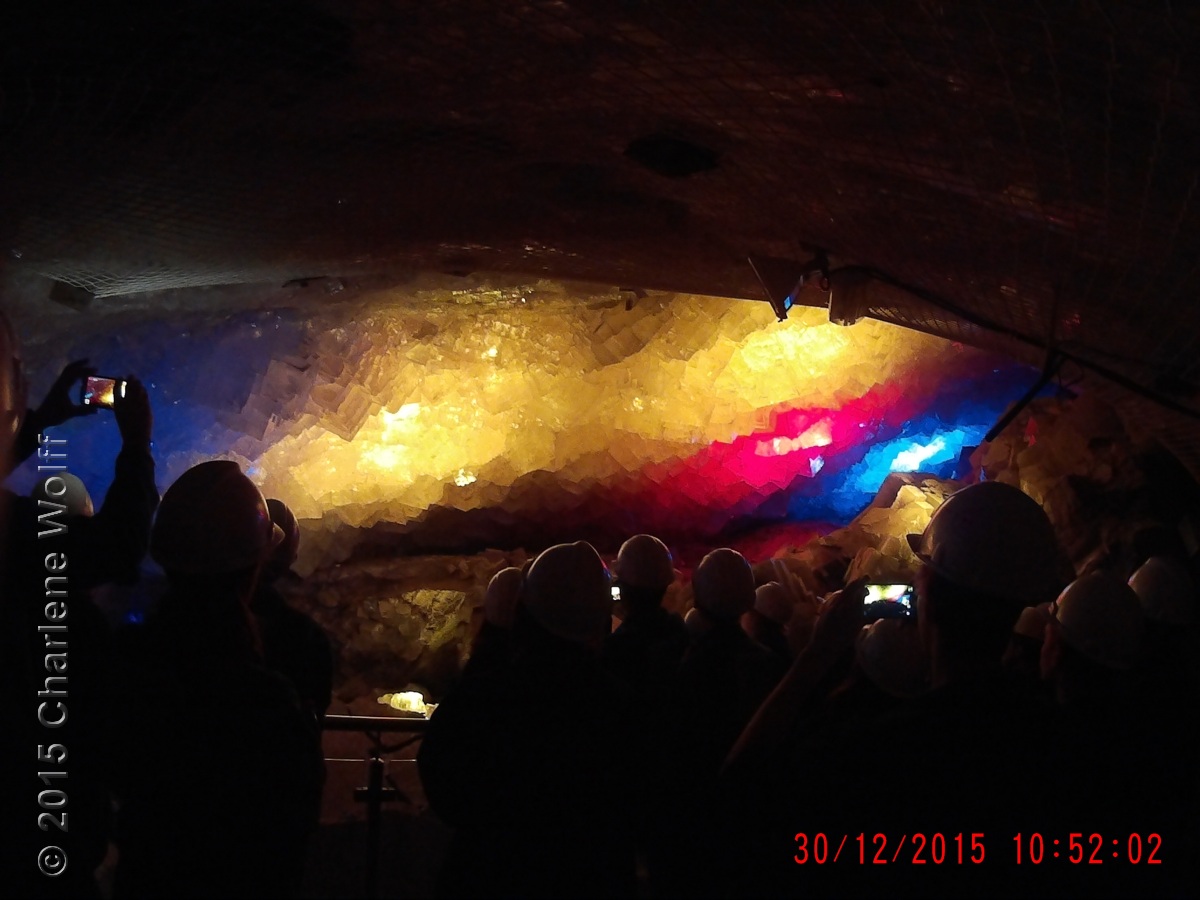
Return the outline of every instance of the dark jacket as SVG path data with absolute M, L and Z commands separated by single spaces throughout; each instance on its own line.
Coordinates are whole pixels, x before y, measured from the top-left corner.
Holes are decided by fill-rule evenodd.
M 508 666 L 480 669 L 480 677 L 464 678 L 437 708 L 418 758 L 423 785 L 433 810 L 457 832 L 438 885 L 442 896 L 559 897 L 631 896 L 634 886 L 631 754 L 636 754 L 629 693 L 578 647 L 547 638 L 533 648 L 523 647 Z
M 176 608 L 168 596 L 159 615 L 123 637 L 119 647 L 117 724 L 120 767 L 117 787 L 122 806 L 117 832 L 120 855 L 115 888 L 118 897 L 294 896 L 298 893 L 307 841 L 318 817 L 323 766 L 317 727 L 283 677 L 257 663 L 252 654 L 224 638 L 231 630 L 211 626 L 205 615 Z
M 639 702 L 651 706 L 656 716 L 668 696 L 689 641 L 687 631 L 680 617 L 657 606 L 631 613 L 606 640 L 603 655 L 604 667 L 615 677 L 629 685 Z
M 106 583 L 133 583 L 148 544 L 151 521 L 158 502 L 153 460 L 146 451 L 126 448 L 117 457 L 113 481 L 95 517 L 67 517 L 64 510 L 4 491 L 0 492 L 0 520 L 5 524 L 0 576 L 0 712 L 5 724 L 0 768 L 4 770 L 5 796 L 37 798 L 42 791 L 62 790 L 68 799 L 66 819 L 52 807 L 36 811 L 50 813 L 50 819 L 40 819 L 15 802 L 0 803 L 0 833 L 5 834 L 5 852 L 15 852 L 11 889 L 14 896 L 79 896 L 95 890 L 90 874 L 104 856 L 110 834 L 111 759 L 107 732 L 112 640 L 105 617 L 88 597 L 91 589 Z M 33 863 L 42 845 L 60 845 L 69 858 L 66 873 L 56 878 L 41 877 Z M 51 705 L 44 714 L 53 721 L 65 707 L 65 723 L 52 729 L 37 721 L 38 706 L 43 700 Z M 54 758 L 53 744 L 61 744 L 69 754 L 61 765 L 36 759 L 39 746 Z M 66 697 L 38 697 L 47 687 L 47 678 L 60 677 L 48 687 L 66 690 Z M 65 773 L 66 778 L 39 779 L 39 771 Z M 69 827 L 62 831 L 53 823 L 62 821 Z M 42 626 L 61 630 L 38 631 Z
M 319 722 L 323 721 L 331 701 L 333 674 L 333 649 L 329 637 L 322 627 L 305 614 L 291 607 L 272 584 L 260 584 L 251 607 L 257 619 L 266 667 L 286 677 L 294 688 L 302 706 Z

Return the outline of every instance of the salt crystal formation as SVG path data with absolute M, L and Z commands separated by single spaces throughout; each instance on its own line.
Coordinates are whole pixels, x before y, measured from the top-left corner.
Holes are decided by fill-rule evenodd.
M 605 297 L 590 303 L 544 290 L 418 305 L 377 301 L 351 322 L 315 336 L 292 357 L 272 360 L 237 415 L 224 418 L 227 425 L 255 437 L 232 448 L 252 465 L 266 494 L 286 500 L 306 528 L 301 564 L 305 571 L 347 557 L 372 526 L 381 526 L 384 545 L 400 534 L 419 535 L 415 547 L 447 549 L 537 543 L 641 529 L 676 535 L 713 535 L 741 517 L 784 517 L 795 485 L 861 460 L 864 445 L 884 433 L 894 434 L 930 403 L 947 380 L 993 369 L 989 358 L 947 342 L 872 321 L 847 329 L 829 324 L 823 310 L 796 310 L 788 323 L 776 324 L 765 304 L 685 296 L 645 298 L 628 310 L 624 301 Z M 874 492 L 877 482 L 854 487 L 856 509 Z
M 428 700 L 442 696 L 458 674 L 468 650 L 470 635 L 478 627 L 486 585 L 496 572 L 509 565 L 522 565 L 529 559 L 523 552 L 505 553 L 490 551 L 473 556 L 395 557 L 366 560 L 320 570 L 304 579 L 289 577 L 279 584 L 290 603 L 316 620 L 333 639 L 338 663 L 334 711 L 350 711 L 363 715 L 388 714 L 377 699 L 385 693 L 419 690 Z
M 1181 483 L 1156 485 L 1145 464 L 1145 450 L 1111 409 L 1093 397 L 1085 395 L 1069 403 L 1047 398 L 1034 401 L 994 442 L 980 447 L 972 456 L 972 466 L 986 478 L 1016 485 L 1041 503 L 1054 524 L 1064 547 L 1077 568 L 1102 544 L 1114 549 L 1128 546 L 1137 530 L 1158 521 L 1172 524 L 1179 511 L 1169 508 L 1185 495 Z
M 990 479 L 1018 486 L 1042 505 L 1055 527 L 1061 545 L 1077 571 L 1082 570 L 1098 551 L 1106 551 L 1109 565 L 1119 565 L 1120 553 L 1129 548 L 1138 530 L 1157 523 L 1172 526 L 1181 513 L 1179 483 L 1163 477 L 1148 462 L 1162 448 L 1142 447 L 1112 410 L 1087 393 L 1074 399 L 1040 398 L 1033 401 L 993 442 L 984 444 L 972 454 L 966 480 Z M 864 575 L 879 581 L 909 581 L 919 565 L 904 536 L 922 531 L 933 511 L 964 483 L 896 472 L 886 478 L 875 499 L 849 525 L 797 547 L 781 548 L 778 555 L 815 592 L 830 590 Z M 761 581 L 771 577 L 770 560 L 755 567 Z
M 91 332 L 48 334 L 28 350 L 35 381 L 46 385 L 68 359 L 86 356 L 105 374 L 137 373 L 151 389 L 161 489 L 199 460 L 221 455 L 240 461 L 268 494 L 287 501 L 302 522 L 301 561 L 287 594 L 332 634 L 340 652 L 339 698 L 364 714 L 378 714 L 378 696 L 415 688 L 436 699 L 459 671 L 487 581 L 494 572 L 557 540 L 585 538 L 610 553 L 632 532 L 657 532 L 677 547 L 746 546 L 754 561 L 774 552 L 810 593 L 838 587 L 847 573 L 903 579 L 915 565 L 903 537 L 920 529 L 951 487 L 935 475 L 1010 480 L 1044 503 L 1077 561 L 1105 538 L 1120 539 L 1116 510 L 1143 481 L 1122 424 L 1092 402 L 1037 401 L 995 442 L 961 459 L 1036 374 L 978 351 L 866 319 L 849 329 L 829 324 L 825 310 L 794 309 L 788 322 L 776 323 L 767 304 L 681 295 L 652 295 L 630 303 L 621 291 L 540 283 L 521 286 L 405 289 L 308 309 L 243 310 L 233 314 L 99 319 Z M 102 414 L 63 425 L 75 470 L 102 497 L 119 443 L 114 421 Z M 791 521 L 805 540 L 782 548 L 759 538 L 764 522 L 778 528 Z M 685 580 L 668 598 L 670 608 L 683 612 L 691 602 Z
M 149 385 L 161 488 L 199 460 L 221 455 L 241 462 L 268 494 L 286 501 L 302 522 L 301 571 L 310 571 L 365 551 L 447 551 L 539 545 L 579 537 L 613 540 L 637 529 L 708 541 L 726 529 L 787 518 L 846 522 L 869 500 L 888 471 L 952 464 L 963 446 L 971 446 L 1030 377 L 1024 369 L 942 340 L 866 319 L 850 329 L 830 324 L 823 310 L 796 309 L 786 323 L 776 323 L 766 303 L 666 294 L 629 301 L 619 290 L 539 283 L 498 288 L 481 285 L 381 291 L 347 303 L 155 319 L 153 307 L 98 321 L 86 336 L 68 323 L 29 350 L 36 382 L 47 383 L 67 359 L 87 355 L 103 372 L 136 373 Z M 98 497 L 107 486 L 119 438 L 111 416 L 103 414 L 61 428 L 73 449 L 72 465 Z

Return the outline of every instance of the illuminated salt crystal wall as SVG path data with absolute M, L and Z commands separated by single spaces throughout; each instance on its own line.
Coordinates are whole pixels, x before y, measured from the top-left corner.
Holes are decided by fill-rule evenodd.
M 538 545 L 570 536 L 611 543 L 638 529 L 681 539 L 716 540 L 731 530 L 786 519 L 845 523 L 867 503 L 889 471 L 954 471 L 962 448 L 972 446 L 1033 376 L 1028 370 L 960 345 L 868 320 L 849 328 L 829 324 L 824 310 L 796 309 L 787 323 L 777 323 L 765 303 L 679 295 L 633 296 L 619 291 L 538 283 L 525 286 L 380 292 L 352 303 L 175 317 L 103 319 L 88 337 L 53 335 L 28 354 L 43 385 L 71 357 L 87 355 L 106 374 L 138 373 L 151 389 L 162 488 L 192 463 L 218 454 L 240 460 L 268 495 L 284 499 L 303 521 L 305 570 L 348 557 L 363 540 L 396 547 L 454 550 Z M 99 495 L 110 477 L 118 436 L 108 413 L 60 429 L 71 442 L 73 467 Z

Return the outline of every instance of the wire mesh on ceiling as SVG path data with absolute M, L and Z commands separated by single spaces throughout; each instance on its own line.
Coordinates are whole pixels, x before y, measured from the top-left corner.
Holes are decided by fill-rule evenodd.
M 1200 218 L 1196 214 L 1200 8 L 1193 4 L 1111 2 L 902 2 L 730 3 L 482 2 L 204 2 L 175 4 L 28 4 L 12 13 L 0 76 L 0 198 L 9 214 L 0 229 L 8 261 L 104 296 L 169 288 L 399 269 L 517 272 L 735 296 L 757 296 L 748 254 L 805 259 L 821 247 L 838 263 L 869 266 L 943 304 L 894 297 L 876 316 L 1035 359 L 1048 341 L 1173 403 L 1180 409 L 1155 408 L 1180 445 L 1200 446 L 1189 411 L 1200 407 Z

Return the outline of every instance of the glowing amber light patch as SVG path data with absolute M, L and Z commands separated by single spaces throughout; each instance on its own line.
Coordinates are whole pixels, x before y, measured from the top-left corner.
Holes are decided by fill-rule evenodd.
M 687 296 L 645 298 L 628 311 L 622 299 L 582 301 L 561 286 L 550 286 L 535 298 L 530 292 L 463 294 L 443 291 L 419 304 L 379 302 L 341 326 L 329 352 L 316 348 L 322 379 L 267 427 L 263 451 L 249 460 L 262 474 L 263 493 L 285 500 L 300 517 L 356 526 L 412 522 L 433 506 L 473 509 L 516 503 L 538 506 L 536 495 L 508 496 L 516 483 L 535 473 L 546 473 L 564 484 L 598 484 L 639 472 L 652 479 L 706 447 L 745 435 L 757 436 L 745 452 L 717 454 L 703 464 L 766 484 L 775 476 L 745 470 L 746 457 L 797 458 L 797 471 L 812 475 L 824 465 L 816 450 L 844 446 L 849 438 L 837 435 L 837 411 L 878 387 L 939 366 L 957 351 L 942 340 L 866 319 L 852 329 L 831 325 L 824 309 L 795 309 L 787 322 L 778 323 L 765 303 Z M 787 409 L 824 410 L 777 431 L 773 421 Z M 873 398 L 871 409 L 890 402 L 888 394 Z M 700 484 L 712 484 L 711 472 L 697 474 Z M 688 487 L 698 503 L 712 501 Z

